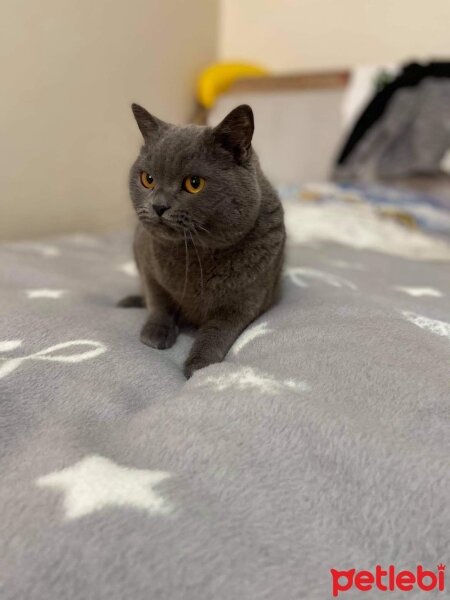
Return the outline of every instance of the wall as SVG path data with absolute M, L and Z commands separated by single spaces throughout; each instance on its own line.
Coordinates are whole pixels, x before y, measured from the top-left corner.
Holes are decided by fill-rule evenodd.
M 388 62 L 423 56 L 450 56 L 450 0 L 433 0 L 429 3 L 422 0 L 221 0 L 221 31 L 219 54 L 222 59 L 246 59 L 278 71 L 322 69 L 351 66 L 356 64 Z
M 161 117 L 176 122 L 184 122 L 191 112 L 196 73 L 216 57 L 217 25 L 217 4 L 215 0 L 180 1 L 176 0 L 115 0 L 2 0 L 0 11 L 0 71 L 2 75 L 0 101 L 0 238 L 18 238 L 73 231 L 92 231 L 123 226 L 131 219 L 126 187 L 128 168 L 139 146 L 140 137 L 129 107 L 131 101 L 140 102 Z
M 257 152 L 262 168 L 273 184 L 296 184 L 314 181 L 324 181 L 329 177 L 334 159 L 342 137 L 341 107 L 344 89 L 325 89 L 323 90 L 304 90 L 253 92 L 249 91 L 243 92 L 236 91 L 222 94 L 210 113 L 208 121 L 212 125 L 219 123 L 227 113 L 240 104 L 249 104 L 253 110 L 255 122 L 255 130 L 252 144 Z

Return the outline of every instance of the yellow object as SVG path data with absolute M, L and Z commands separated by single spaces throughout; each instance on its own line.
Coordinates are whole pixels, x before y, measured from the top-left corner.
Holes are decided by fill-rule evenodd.
M 213 106 L 216 100 L 217 96 L 229 88 L 232 83 L 238 79 L 264 76 L 268 74 L 266 70 L 258 66 L 244 63 L 217 63 L 205 69 L 199 76 L 197 87 L 197 99 L 202 106 L 209 109 Z

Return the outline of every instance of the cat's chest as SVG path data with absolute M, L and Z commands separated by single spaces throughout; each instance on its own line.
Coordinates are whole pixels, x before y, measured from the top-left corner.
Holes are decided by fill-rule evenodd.
M 196 244 L 161 244 L 151 239 L 146 232 L 138 230 L 135 247 L 135 253 L 141 277 L 145 282 L 146 278 L 159 284 L 184 311 L 189 314 L 189 319 L 194 322 L 201 321 L 201 316 L 218 306 L 229 303 L 230 297 L 234 298 L 242 292 L 242 273 L 245 273 L 245 252 L 220 251 L 201 248 Z
M 175 252 L 171 255 L 167 256 L 157 256 L 154 265 L 154 275 L 159 284 L 175 298 L 178 302 L 183 297 L 196 297 L 205 292 L 205 277 L 208 276 L 211 266 L 200 254 L 197 256 L 192 247 L 186 250 Z
M 192 305 L 196 303 L 211 304 L 212 298 L 218 298 L 217 285 L 223 279 L 226 268 L 224 261 L 211 250 L 206 250 L 190 244 L 171 247 L 169 251 L 153 245 L 151 261 L 151 271 L 150 275 L 168 292 L 177 303 L 183 304 L 188 302 Z

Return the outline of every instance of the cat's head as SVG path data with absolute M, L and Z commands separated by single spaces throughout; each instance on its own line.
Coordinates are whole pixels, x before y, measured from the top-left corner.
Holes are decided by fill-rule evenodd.
M 133 104 L 132 110 L 144 140 L 140 153 L 130 172 L 130 193 L 137 216 L 143 225 L 157 238 L 169 240 L 198 240 L 203 245 L 211 248 L 229 246 L 245 235 L 252 227 L 259 212 L 260 194 L 257 178 L 257 162 L 251 144 L 254 127 L 252 109 L 246 105 L 239 106 L 229 113 L 216 128 L 195 125 L 177 126 L 159 120 L 139 105 Z

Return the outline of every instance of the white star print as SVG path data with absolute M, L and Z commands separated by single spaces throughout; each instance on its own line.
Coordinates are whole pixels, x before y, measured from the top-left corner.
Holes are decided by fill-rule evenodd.
M 425 330 L 429 331 L 438 336 L 447 337 L 450 341 L 450 323 L 447 322 L 429 318 L 412 312 L 406 311 L 402 311 L 403 316 L 409 321 L 419 327 Z
M 263 322 L 250 328 L 243 332 L 233 346 L 232 349 L 233 354 L 237 354 L 250 342 L 254 339 L 258 337 L 272 332 L 273 330 L 267 327 L 267 322 Z
M 326 262 L 332 266 L 334 266 L 341 269 L 346 269 L 361 270 L 361 271 L 365 270 L 364 266 L 361 263 L 349 262 L 342 260 L 327 260 L 329 261 L 324 261 Z
M 230 372 L 222 373 L 218 375 L 209 375 L 198 382 L 201 385 L 209 384 L 214 388 L 219 391 L 225 390 L 233 387 L 241 390 L 248 389 L 256 389 L 263 393 L 276 394 L 281 392 L 287 388 L 295 392 L 305 392 L 310 390 L 310 386 L 306 382 L 291 379 L 280 381 L 268 374 L 256 370 L 250 367 L 241 367 Z
M 34 353 L 12 358 L 4 357 L 0 357 L 1 364 L 0 365 L 0 379 L 7 376 L 18 368 L 23 362 L 28 360 L 56 362 L 63 363 L 77 363 L 94 358 L 104 353 L 107 349 L 102 343 L 90 340 L 73 340 L 54 345 Z M 22 345 L 21 340 L 12 340 L 10 341 L 0 341 L 0 352 L 5 352 L 16 349 Z M 55 351 L 64 350 L 68 348 L 84 347 L 91 348 L 82 352 L 68 354 L 56 354 Z
M 44 298 L 59 299 L 64 293 L 65 295 L 65 290 L 49 289 L 35 289 L 26 291 L 28 298 L 32 299 L 37 298 Z
M 398 286 L 394 288 L 399 291 L 403 292 L 413 297 L 431 296 L 432 297 L 442 297 L 443 293 L 434 288 L 428 287 L 414 287 Z
M 0 352 L 5 352 L 13 350 L 21 346 L 22 342 L 21 340 L 4 340 L 0 341 Z
M 98 455 L 91 455 L 81 460 L 74 465 L 41 477 L 36 482 L 38 486 L 53 488 L 64 493 L 64 509 L 68 519 L 78 518 L 107 507 L 131 507 L 143 510 L 150 514 L 163 514 L 170 511 L 170 507 L 161 496 L 153 490 L 154 486 L 170 476 L 167 472 L 131 468 L 118 465 L 108 459 Z
M 310 284 L 306 282 L 307 279 L 324 283 L 337 288 L 346 287 L 352 290 L 356 290 L 357 288 L 355 284 L 339 276 L 321 271 L 311 268 L 292 267 L 286 269 L 286 274 L 296 286 L 307 288 Z

